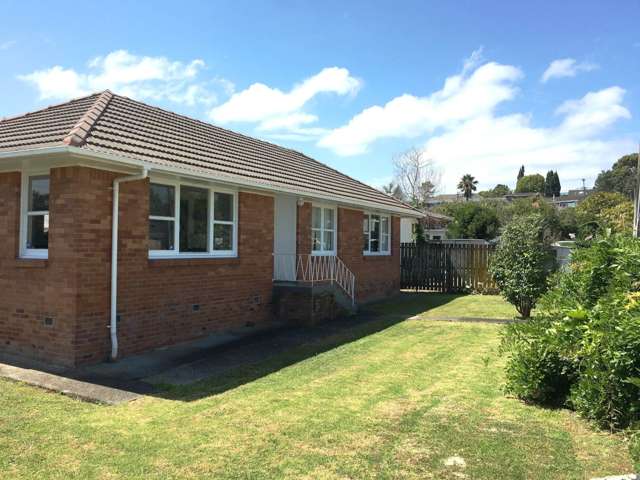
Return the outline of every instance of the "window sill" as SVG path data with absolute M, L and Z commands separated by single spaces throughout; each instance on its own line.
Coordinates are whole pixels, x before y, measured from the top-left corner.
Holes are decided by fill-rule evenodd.
M 47 268 L 48 264 L 48 259 L 40 257 L 20 257 L 15 259 L 15 268 Z
M 240 258 L 236 256 L 231 257 L 231 256 L 224 257 L 220 256 L 196 257 L 189 256 L 185 257 L 149 257 L 148 263 L 149 267 L 155 268 L 172 267 L 220 266 L 225 265 L 240 265 Z
M 363 253 L 363 258 L 366 259 L 388 258 L 392 257 L 391 253 L 381 253 L 383 254 L 377 253 Z

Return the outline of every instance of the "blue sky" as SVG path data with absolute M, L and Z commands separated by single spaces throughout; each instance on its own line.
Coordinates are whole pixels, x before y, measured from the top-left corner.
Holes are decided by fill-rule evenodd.
M 441 173 L 440 192 L 454 192 L 457 178 L 468 172 L 476 177 L 484 189 L 503 182 L 513 186 L 519 165 L 524 163 L 528 174 L 557 168 L 564 187 L 579 186 L 583 177 L 589 184 L 620 155 L 636 150 L 640 135 L 640 0 L 605 2 L 367 2 L 237 1 L 225 2 L 54 2 L 1 1 L 2 23 L 0 37 L 0 116 L 17 114 L 105 88 L 153 104 L 302 151 L 376 187 L 393 178 L 392 156 L 410 147 L 421 148 Z

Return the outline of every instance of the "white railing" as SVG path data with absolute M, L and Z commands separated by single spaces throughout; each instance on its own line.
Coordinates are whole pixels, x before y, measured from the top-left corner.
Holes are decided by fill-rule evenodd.
M 312 284 L 322 282 L 329 282 L 337 284 L 346 294 L 351 299 L 352 305 L 355 304 L 355 275 L 351 272 L 340 258 L 335 255 L 281 254 L 274 254 L 274 281 L 281 281 L 304 282 Z

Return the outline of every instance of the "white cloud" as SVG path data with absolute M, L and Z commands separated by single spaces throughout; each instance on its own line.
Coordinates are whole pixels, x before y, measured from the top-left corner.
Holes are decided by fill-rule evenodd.
M 204 60 L 196 59 L 187 63 L 169 60 L 165 57 L 136 56 L 125 50 L 118 50 L 103 56 L 98 56 L 87 63 L 87 72 L 80 72 L 74 69 L 57 66 L 19 76 L 20 79 L 32 84 L 38 89 L 40 98 L 63 100 L 107 89 L 138 99 L 166 100 L 176 103 L 192 106 L 198 104 L 210 105 L 216 101 L 216 96 L 212 89 L 217 83 L 224 89 L 229 87 L 219 79 L 208 82 L 199 81 L 198 77 L 205 65 Z
M 9 40 L 1 43 L 0 44 L 0 51 L 8 50 L 14 46 L 17 42 L 14 40 Z
M 443 173 L 442 184 L 443 191 L 454 192 L 460 176 L 469 173 L 479 178 L 481 188 L 490 188 L 499 182 L 514 186 L 517 169 L 524 164 L 528 172 L 539 172 L 543 174 L 550 169 L 558 170 L 565 187 L 580 184 L 580 178 L 593 179 L 601 169 L 635 148 L 632 139 L 612 138 L 606 130 L 617 122 L 631 117 L 631 113 L 623 104 L 625 90 L 616 86 L 588 93 L 580 98 L 563 102 L 556 110 L 557 124 L 543 128 L 534 125 L 532 115 L 525 113 L 497 114 L 497 108 L 515 97 L 518 91 L 516 83 L 522 76 L 522 71 L 512 66 L 488 63 L 479 66 L 478 54 L 474 54 L 465 64 L 461 73 L 446 79 L 442 88 L 426 97 L 418 97 L 408 94 L 401 95 L 380 106 L 372 106 L 357 114 L 346 124 L 331 131 L 319 141 L 319 145 L 345 156 L 366 153 L 377 140 L 388 138 L 414 138 L 421 142 L 428 158 L 432 159 Z
M 598 65 L 592 63 L 584 62 L 578 63 L 574 58 L 566 58 L 552 61 L 541 77 L 541 82 L 545 83 L 552 78 L 575 77 L 579 72 L 588 72 L 597 69 Z
M 301 127 L 318 121 L 316 116 L 302 111 L 303 107 L 312 99 L 321 93 L 333 93 L 339 95 L 355 94 L 360 87 L 361 82 L 352 76 L 346 68 L 329 67 L 310 77 L 286 92 L 268 86 L 262 83 L 254 83 L 244 90 L 233 94 L 227 102 L 212 109 L 209 116 L 216 122 L 226 124 L 235 122 L 256 123 L 258 131 L 266 131 L 273 132 L 272 137 L 283 138 L 283 135 L 298 134 L 316 136 L 320 133 L 324 133 L 325 129 L 310 129 Z
M 494 63 L 486 63 L 469 73 L 478 59 L 473 59 L 475 52 L 471 59 L 466 61 L 463 73 L 446 78 L 442 89 L 427 97 L 418 97 L 408 94 L 404 94 L 391 100 L 383 106 L 374 106 L 366 109 L 352 118 L 349 123 L 332 131 L 319 141 L 319 145 L 331 149 L 339 155 L 355 155 L 365 153 L 370 145 L 378 139 L 395 137 L 411 138 L 432 132 L 439 127 L 452 127 L 462 121 L 488 114 L 501 102 L 514 98 L 517 92 L 514 82 L 522 77 L 522 72 L 516 67 Z
M 488 115 L 469 120 L 449 131 L 429 139 L 424 147 L 427 156 L 435 160 L 444 172 L 443 184 L 448 191 L 453 191 L 458 179 L 467 172 L 479 178 L 483 188 L 489 188 L 500 182 L 514 186 L 516 173 L 520 165 L 525 165 L 528 173 L 537 172 L 544 174 L 549 169 L 558 170 L 565 186 L 578 185 L 581 178 L 593 179 L 603 167 L 634 148 L 633 141 L 625 139 L 602 139 L 601 134 L 617 120 L 630 118 L 630 113 L 621 103 L 625 91 L 618 87 L 613 87 L 595 92 L 591 92 L 579 99 L 565 102 L 555 111 L 564 118 L 556 127 L 538 128 L 531 125 L 531 117 L 523 114 L 499 116 Z

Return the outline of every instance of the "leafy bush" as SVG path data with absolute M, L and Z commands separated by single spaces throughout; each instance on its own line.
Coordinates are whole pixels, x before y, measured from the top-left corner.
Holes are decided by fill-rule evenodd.
M 569 392 L 573 372 L 570 363 L 562 356 L 560 348 L 556 345 L 545 341 L 548 335 L 546 329 L 550 327 L 549 322 L 538 321 L 519 324 L 512 324 L 507 326 L 501 347 L 502 351 L 518 352 L 507 365 L 507 381 L 506 390 L 526 402 L 552 406 L 562 406 Z
M 505 299 L 514 305 L 523 318 L 528 318 L 537 301 L 547 288 L 546 280 L 554 265 L 553 254 L 545 237 L 544 218 L 538 215 L 531 215 L 518 218 L 509 223 L 503 232 L 496 251 L 491 260 L 490 271 Z
M 487 205 L 474 202 L 466 202 L 462 203 L 456 203 L 448 205 L 447 214 L 453 217 L 453 221 L 449 224 L 447 234 L 449 238 L 461 238 L 482 239 L 489 240 L 494 238 L 498 235 L 500 224 L 495 209 Z
M 501 348 L 508 356 L 506 371 L 507 377 L 507 391 L 526 401 L 548 404 L 564 404 L 573 408 L 583 416 L 606 428 L 624 428 L 640 420 L 640 241 L 622 235 L 616 235 L 597 239 L 589 245 L 574 249 L 569 269 L 554 275 L 551 289 L 539 300 L 536 317 L 528 323 L 511 325 L 505 331 Z
M 633 212 L 633 206 L 632 202 L 622 194 L 618 193 L 604 192 L 599 192 L 589 196 L 576 207 L 576 216 L 579 224 L 582 226 L 589 223 L 596 224 L 602 228 L 610 228 L 617 232 L 621 232 L 630 231 L 632 226 Z

